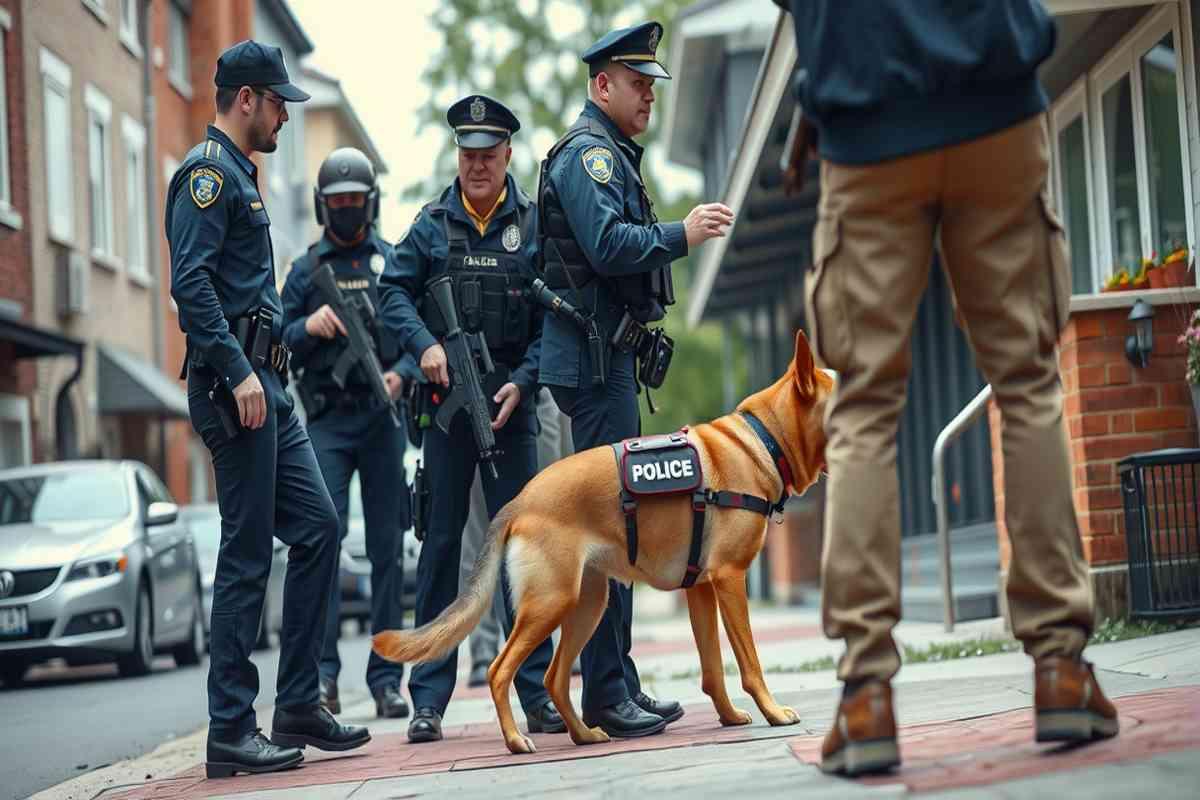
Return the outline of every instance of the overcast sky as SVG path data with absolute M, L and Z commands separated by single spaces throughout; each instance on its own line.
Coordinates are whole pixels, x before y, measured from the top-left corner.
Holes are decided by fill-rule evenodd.
M 431 88 L 424 85 L 420 77 L 443 42 L 427 21 L 441 0 L 290 0 L 291 6 L 316 49 L 307 61 L 338 79 L 390 169 L 380 182 L 386 197 L 381 208 L 381 232 L 386 240 L 395 241 L 407 228 L 423 202 L 399 202 L 404 189 L 425 177 L 449 132 L 447 128 L 432 126 L 417 134 L 417 111 L 431 98 Z M 547 15 L 547 24 L 568 36 L 583 26 L 582 13 L 570 2 L 552 2 Z M 690 170 L 670 170 L 676 184 L 698 187 L 698 176 Z M 453 86 L 432 95 L 446 106 L 457 99 Z M 514 0 L 521 5 L 536 9 L 537 0 Z M 487 37 L 489 32 L 480 29 L 476 37 Z M 488 43 L 503 47 L 505 43 L 498 39 Z M 661 110 L 652 124 L 662 123 Z M 650 153 L 657 163 L 662 153 Z M 620 22 L 629 25 L 639 20 L 629 19 Z

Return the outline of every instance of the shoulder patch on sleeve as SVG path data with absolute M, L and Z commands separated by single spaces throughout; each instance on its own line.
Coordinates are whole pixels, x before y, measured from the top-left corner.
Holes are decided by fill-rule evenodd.
M 601 184 L 606 184 L 612 179 L 614 158 L 612 153 L 608 148 L 601 146 L 592 146 L 582 152 L 581 157 L 585 170 L 592 179 Z
M 192 198 L 197 207 L 204 209 L 213 204 L 219 195 L 223 184 L 223 174 L 216 168 L 209 166 L 201 166 L 192 170 L 188 179 L 189 190 Z

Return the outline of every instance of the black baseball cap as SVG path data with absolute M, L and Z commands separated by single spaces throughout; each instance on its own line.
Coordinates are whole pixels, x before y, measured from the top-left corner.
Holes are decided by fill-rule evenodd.
M 267 87 L 287 102 L 306 102 L 311 96 L 291 83 L 284 62 L 283 53 L 279 47 L 263 44 L 253 40 L 245 40 L 230 47 L 219 56 L 214 81 L 216 87 L 237 88 L 242 86 Z

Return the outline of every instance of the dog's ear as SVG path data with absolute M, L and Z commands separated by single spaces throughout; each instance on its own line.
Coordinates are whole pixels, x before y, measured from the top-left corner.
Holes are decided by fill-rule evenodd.
M 795 349 L 793 360 L 794 380 L 797 391 L 803 400 L 811 400 L 816 394 L 816 380 L 814 374 L 814 360 L 812 352 L 803 330 L 798 329 L 796 334 Z

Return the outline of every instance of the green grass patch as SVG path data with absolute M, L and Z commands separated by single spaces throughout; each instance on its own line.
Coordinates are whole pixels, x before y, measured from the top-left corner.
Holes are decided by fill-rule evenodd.
M 1121 619 L 1110 619 L 1103 621 L 1093 632 L 1088 644 L 1096 644 L 1120 641 L 1173 632 L 1194 627 L 1200 625 L 1200 619 L 1189 619 L 1165 622 Z
M 902 646 L 903 664 L 915 663 L 936 662 L 1020 651 L 1021 647 L 1020 643 L 1013 639 L 986 637 L 980 637 L 970 640 L 932 643 L 923 647 Z

